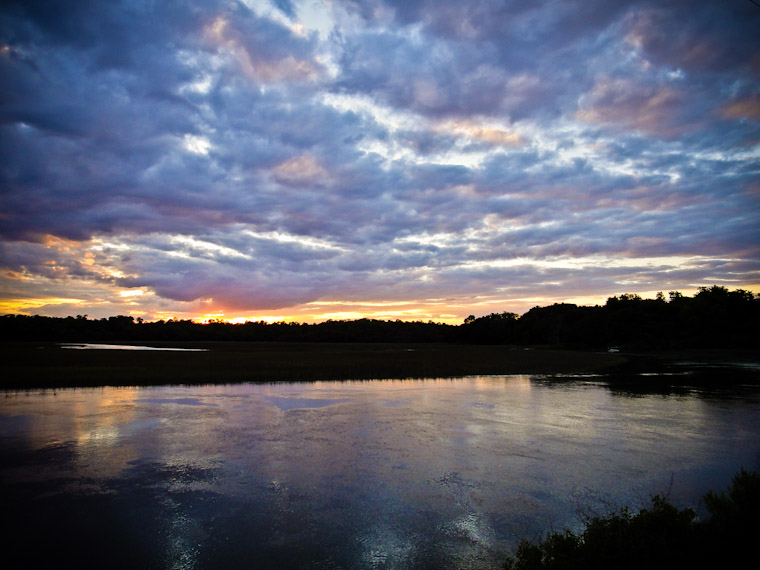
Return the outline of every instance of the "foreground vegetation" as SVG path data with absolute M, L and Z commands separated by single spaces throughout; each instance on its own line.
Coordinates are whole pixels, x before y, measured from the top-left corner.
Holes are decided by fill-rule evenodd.
M 11 315 L 0 318 L 0 339 L 20 341 L 226 341 L 249 342 L 329 342 L 490 344 L 603 350 L 616 345 L 630 350 L 708 347 L 714 348 L 757 347 L 760 343 L 760 329 L 756 325 L 760 317 L 760 297 L 741 289 L 730 291 L 722 286 L 702 287 L 692 298 L 673 291 L 667 300 L 662 293 L 654 299 L 643 299 L 637 295 L 628 294 L 609 298 L 604 306 L 582 306 L 562 304 L 534 308 L 521 316 L 510 312 L 494 313 L 479 317 L 471 316 L 458 326 L 431 322 L 388 321 L 363 319 L 312 324 L 289 322 L 250 322 L 239 324 L 216 322 L 201 324 L 186 320 L 143 322 L 130 316 L 116 316 L 105 319 L 88 319 L 85 315 L 63 318 Z
M 585 529 L 577 534 L 570 531 L 550 533 L 537 544 L 524 540 L 519 544 L 515 557 L 508 558 L 504 565 L 504 570 L 642 569 L 665 568 L 669 569 L 726 568 L 747 567 L 756 556 L 756 539 L 760 525 L 757 518 L 760 511 L 760 472 L 741 469 L 734 477 L 726 492 L 719 493 L 709 492 L 703 498 L 709 517 L 699 521 L 696 510 L 690 508 L 678 509 L 661 496 L 652 497 L 652 506 L 633 515 L 626 507 L 603 517 L 591 517 L 585 520 Z

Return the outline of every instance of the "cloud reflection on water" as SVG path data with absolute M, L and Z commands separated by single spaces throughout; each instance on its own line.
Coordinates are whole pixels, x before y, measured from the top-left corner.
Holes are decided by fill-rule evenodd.
M 257 560 L 267 567 L 330 565 L 366 568 L 389 564 L 401 568 L 493 567 L 516 537 L 572 523 L 579 490 L 592 488 L 619 502 L 663 490 L 674 473 L 673 499 L 688 502 L 710 488 L 720 487 L 738 465 L 760 455 L 756 434 L 760 426 L 758 401 L 702 399 L 693 395 L 618 397 L 595 380 L 553 384 L 518 376 L 396 381 L 328 382 L 187 387 L 82 389 L 9 394 L 0 406 L 3 429 L 0 454 L 17 458 L 1 471 L 7 491 L 34 498 L 42 509 L 55 495 L 77 509 L 104 508 L 98 516 L 110 517 L 86 523 L 72 515 L 75 524 L 125 529 L 123 541 L 146 545 L 146 557 L 159 556 L 166 567 L 230 567 Z M 18 508 L 21 527 L 30 523 Z M 64 529 L 63 534 L 74 540 L 77 535 Z

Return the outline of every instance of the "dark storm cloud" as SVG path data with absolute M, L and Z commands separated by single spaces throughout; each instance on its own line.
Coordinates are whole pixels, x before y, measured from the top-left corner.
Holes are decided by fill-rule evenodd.
M 631 16 L 630 36 L 651 58 L 660 63 L 699 72 L 709 71 L 722 73 L 750 68 L 757 65 L 757 52 L 751 48 L 757 45 L 757 27 L 760 23 L 760 13 L 739 2 L 704 2 L 696 4 L 685 0 L 675 2 L 642 4 Z
M 656 286 L 657 279 L 757 279 L 760 112 L 760 9 L 747 2 L 489 2 L 337 2 L 312 5 L 294 1 L 208 2 L 6 2 L 0 10 L 0 169 L 2 260 L 18 296 L 22 278 L 146 288 L 160 297 L 185 302 L 209 299 L 237 308 L 284 308 L 319 299 L 493 295 L 507 288 L 515 294 L 540 285 L 580 294 L 585 275 L 589 291 L 617 290 L 618 281 Z M 672 262 L 636 264 L 637 258 L 690 258 L 691 268 Z M 631 260 L 602 267 L 567 259 Z M 321 9 L 314 23 L 305 16 Z

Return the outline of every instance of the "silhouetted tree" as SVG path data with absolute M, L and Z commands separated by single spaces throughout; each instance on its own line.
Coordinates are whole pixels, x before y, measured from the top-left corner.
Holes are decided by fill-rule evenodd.
M 491 313 L 480 317 L 470 315 L 458 326 L 432 322 L 364 319 L 339 321 L 330 320 L 315 324 L 292 322 L 267 323 L 263 321 L 234 324 L 218 321 L 201 324 L 186 320 L 171 319 L 149 322 L 122 315 L 99 319 L 89 319 L 86 314 L 63 318 L 17 315 L 0 316 L 0 338 L 5 340 L 90 341 L 156 341 L 183 340 L 309 342 L 454 342 L 484 344 L 547 345 L 560 347 L 602 349 L 614 345 L 638 349 L 654 349 L 684 347 L 756 347 L 760 339 L 760 297 L 744 289 L 730 290 L 718 285 L 700 288 L 692 298 L 675 291 L 669 291 L 669 303 L 661 293 L 654 299 L 643 299 L 637 294 L 626 293 L 608 298 L 604 306 L 580 306 L 565 303 L 533 308 L 521 316 L 508 311 Z

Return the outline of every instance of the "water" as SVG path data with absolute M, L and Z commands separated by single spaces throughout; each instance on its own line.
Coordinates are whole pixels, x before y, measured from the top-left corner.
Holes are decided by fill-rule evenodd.
M 209 349 L 199 348 L 184 348 L 162 347 L 156 347 L 145 345 L 106 344 L 102 343 L 60 343 L 61 348 L 67 349 L 84 350 L 118 350 L 137 351 L 192 352 L 205 352 Z
M 331 382 L 184 387 L 108 388 L 6 393 L 0 402 L 0 471 L 4 520 L 13 522 L 6 534 L 6 556 L 21 554 L 31 567 L 66 560 L 79 567 L 168 568 L 497 568 L 517 539 L 578 524 L 577 512 L 605 512 L 617 505 L 645 506 L 653 493 L 669 493 L 674 504 L 697 506 L 706 489 L 723 490 L 738 467 L 760 467 L 760 397 L 751 387 L 741 395 L 690 390 L 674 395 L 645 395 L 614 391 L 596 378 L 561 383 L 521 375 L 440 380 Z

